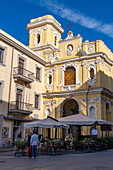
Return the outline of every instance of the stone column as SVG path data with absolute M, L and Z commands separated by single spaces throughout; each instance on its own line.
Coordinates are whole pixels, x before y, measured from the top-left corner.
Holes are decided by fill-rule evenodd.
M 22 137 L 22 138 L 26 138 L 25 137 L 24 133 L 25 135 L 24 130 L 24 122 L 22 122 L 21 125 L 20 129 Z
M 68 128 L 66 128 L 66 136 L 68 136 Z

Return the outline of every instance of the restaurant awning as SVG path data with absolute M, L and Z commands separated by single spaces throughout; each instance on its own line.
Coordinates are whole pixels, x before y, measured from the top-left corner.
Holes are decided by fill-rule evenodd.
M 89 117 L 85 116 L 81 114 L 77 114 L 73 115 L 60 118 L 58 118 L 58 121 L 64 123 L 68 125 L 76 125 L 79 126 L 77 125 L 84 126 L 82 125 L 86 126 L 89 126 L 94 124 L 95 122 L 95 120 Z
M 108 125 L 113 126 L 113 122 L 111 122 L 104 120 L 96 119 L 98 120 L 96 120 L 98 125 Z
M 108 121 L 97 119 L 93 119 L 87 116 L 80 114 L 74 114 L 76 115 L 66 116 L 67 117 L 58 118 L 58 121 L 66 124 L 69 125 L 84 126 L 90 126 L 94 124 L 103 125 L 113 125 L 113 123 Z
M 41 120 L 28 123 L 24 123 L 24 127 L 35 127 L 50 128 L 68 128 L 68 125 L 64 124 L 65 123 L 60 122 L 57 120 L 50 117 L 45 118 L 47 119 L 43 119 Z

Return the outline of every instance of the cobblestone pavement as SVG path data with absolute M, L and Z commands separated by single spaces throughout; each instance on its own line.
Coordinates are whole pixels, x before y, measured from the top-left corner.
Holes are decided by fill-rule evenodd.
M 79 154 L 71 153 L 63 155 L 51 156 L 39 156 L 38 159 L 33 159 L 26 157 L 14 157 L 12 154 L 12 152 L 8 153 L 0 153 L 0 170 L 113 170 L 113 150 L 109 150 L 107 151 L 92 153 L 85 153 Z

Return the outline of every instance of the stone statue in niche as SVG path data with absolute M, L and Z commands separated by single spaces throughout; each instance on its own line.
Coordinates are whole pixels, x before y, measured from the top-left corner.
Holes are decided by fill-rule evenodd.
M 67 51 L 66 52 L 69 57 L 72 53 L 73 51 L 73 46 L 71 44 L 67 46 Z
M 77 50 L 78 54 L 80 50 L 80 44 L 78 44 Z
M 90 117 L 92 118 L 96 118 L 95 112 L 95 108 L 92 106 L 90 109 Z

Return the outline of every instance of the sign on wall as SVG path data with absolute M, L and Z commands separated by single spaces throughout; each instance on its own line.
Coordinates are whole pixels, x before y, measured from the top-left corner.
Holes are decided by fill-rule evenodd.
M 97 137 L 98 133 L 97 135 L 97 129 L 92 129 L 92 137 Z
M 5 127 L 3 128 L 2 129 L 2 138 L 9 138 L 9 127 Z

